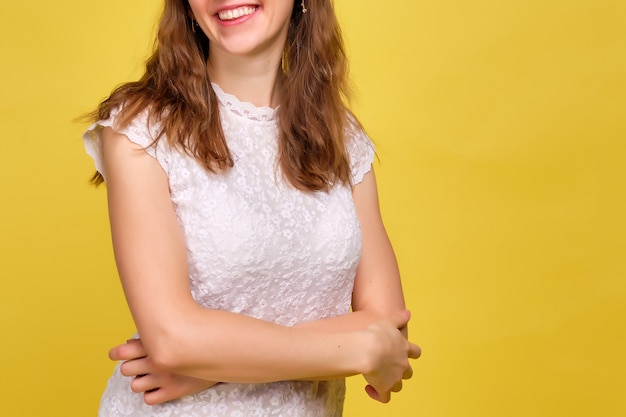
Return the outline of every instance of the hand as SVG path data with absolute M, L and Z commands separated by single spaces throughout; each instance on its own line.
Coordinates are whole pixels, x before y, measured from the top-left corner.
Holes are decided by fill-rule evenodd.
M 140 339 L 131 339 L 125 344 L 117 346 L 109 351 L 109 359 L 125 361 L 121 366 L 121 372 L 124 376 L 133 377 L 130 385 L 133 392 L 138 393 L 143 393 L 144 402 L 149 405 L 159 404 L 203 391 L 217 384 L 219 382 L 208 381 L 160 370 L 155 366 L 148 356 Z
M 401 329 L 405 328 L 410 318 L 410 314 L 407 310 L 396 314 L 389 319 L 371 325 L 368 329 L 376 338 L 376 342 L 374 346 L 374 365 L 371 372 L 363 374 L 368 384 L 365 389 L 368 395 L 375 400 L 385 403 L 390 402 L 391 392 L 399 392 L 402 388 L 402 380 L 411 378 L 413 373 L 408 359 L 417 359 L 421 354 L 421 349 L 404 338 Z

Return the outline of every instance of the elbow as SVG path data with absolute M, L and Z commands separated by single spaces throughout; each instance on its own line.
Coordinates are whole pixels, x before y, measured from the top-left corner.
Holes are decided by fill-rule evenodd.
M 176 348 L 173 344 L 167 341 L 161 341 L 150 346 L 148 350 L 149 351 L 148 356 L 156 367 L 161 370 L 164 371 L 174 372 L 184 366 L 181 360 L 183 356 Z
M 176 331 L 168 331 L 165 329 L 160 329 L 156 334 L 152 333 L 142 337 L 142 341 L 145 346 L 145 353 L 157 369 L 164 371 L 174 372 L 179 369 L 188 365 L 185 360 L 189 355 L 182 351 L 186 343 Z
M 145 354 L 150 360 L 154 366 L 163 371 L 175 372 L 180 369 L 188 367 L 192 358 L 193 347 L 195 343 L 193 335 L 197 335 L 197 331 L 190 323 L 196 322 L 192 312 L 186 311 L 181 307 L 173 311 L 161 312 L 151 315 L 150 320 L 144 320 L 138 330 L 145 349 Z

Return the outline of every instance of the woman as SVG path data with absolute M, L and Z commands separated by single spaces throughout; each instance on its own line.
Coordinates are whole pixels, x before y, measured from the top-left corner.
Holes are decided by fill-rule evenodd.
M 111 350 L 111 359 L 121 360 L 101 401 L 100 416 L 341 416 L 345 376 L 363 374 L 371 397 L 385 403 L 413 373 L 407 359 L 419 357 L 419 348 L 405 339 L 409 314 L 405 309 L 396 261 L 380 218 L 372 161 L 373 147 L 345 106 L 347 64 L 331 0 L 255 0 L 249 3 L 213 0 L 166 0 L 155 50 L 140 81 L 121 85 L 95 112 L 96 123 L 84 134 L 86 148 L 97 164 L 96 184 L 106 180 L 115 257 L 126 297 L 140 337 Z

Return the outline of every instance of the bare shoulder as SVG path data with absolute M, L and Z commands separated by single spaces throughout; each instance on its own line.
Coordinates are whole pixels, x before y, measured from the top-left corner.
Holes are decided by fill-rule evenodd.
M 138 151 L 144 151 L 144 148 L 140 145 L 132 141 L 123 133 L 121 133 L 108 126 L 102 128 L 101 136 L 104 155 L 105 159 L 109 155 L 120 153 L 122 154 L 127 153 L 132 154 Z
M 353 186 L 353 198 L 359 217 L 366 212 L 372 214 L 376 214 L 380 217 L 378 193 L 375 175 L 373 169 L 370 169 L 363 177 L 359 183 Z
M 133 183 L 140 185 L 144 188 L 152 183 L 166 185 L 167 183 L 167 178 L 165 173 L 155 158 L 149 155 L 144 147 L 132 141 L 124 134 L 116 131 L 109 127 L 104 127 L 101 134 L 102 144 L 102 154 L 105 172 L 109 189 L 117 184 L 124 183 L 129 185 Z

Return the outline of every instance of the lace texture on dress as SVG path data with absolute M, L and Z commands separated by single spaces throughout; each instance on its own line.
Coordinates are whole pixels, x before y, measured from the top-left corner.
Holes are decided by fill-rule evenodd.
M 167 173 L 171 196 L 186 241 L 192 295 L 199 304 L 207 308 L 226 310 L 287 326 L 349 313 L 355 275 L 361 252 L 361 233 L 349 185 L 337 185 L 328 192 L 301 192 L 284 180 L 277 167 L 278 134 L 274 109 L 260 108 L 241 102 L 214 86 L 220 102 L 221 120 L 226 139 L 235 161 L 234 167 L 222 173 L 209 173 L 194 158 L 169 148 L 164 137 L 154 146 L 150 146 L 159 126 L 147 126 L 147 114 L 141 114 L 126 128 L 119 130 L 132 141 L 145 147 Z M 239 384 L 221 383 L 201 393 L 157 406 L 145 406 L 142 396 L 130 391 L 130 379 L 121 375 L 117 367 L 101 400 L 99 415 L 103 417 L 139 416 L 200 417 L 280 416 L 285 417 L 336 417 L 341 415 L 345 390 L 344 380 L 312 382 L 289 381 L 261 384 Z M 358 183 L 371 168 L 374 153 L 372 144 L 362 131 L 350 131 L 348 146 L 354 184 Z M 100 133 L 102 126 L 115 126 L 116 113 L 112 113 L 111 118 L 94 124 L 84 135 L 87 152 L 94 158 L 97 169 L 101 171 Z
M 263 121 L 270 121 L 276 119 L 277 110 L 269 107 L 259 107 L 247 102 L 241 102 L 236 96 L 226 93 L 216 84 L 212 83 L 213 90 L 214 90 L 221 105 L 226 109 L 234 113 L 252 120 Z

